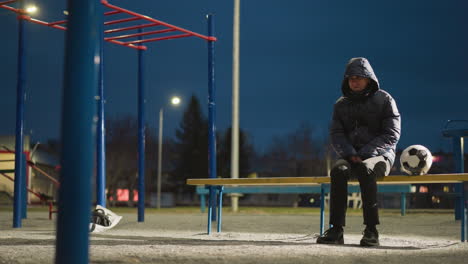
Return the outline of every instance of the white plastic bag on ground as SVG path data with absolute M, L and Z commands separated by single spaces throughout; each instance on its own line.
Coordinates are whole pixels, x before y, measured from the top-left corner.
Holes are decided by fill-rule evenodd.
M 101 210 L 104 212 L 105 216 L 107 216 L 110 222 L 110 226 L 105 226 L 91 222 L 90 225 L 90 232 L 93 233 L 98 233 L 106 231 L 113 228 L 113 227 L 117 225 L 122 218 L 123 217 L 116 214 L 110 210 L 99 205 L 97 205 L 95 210 Z

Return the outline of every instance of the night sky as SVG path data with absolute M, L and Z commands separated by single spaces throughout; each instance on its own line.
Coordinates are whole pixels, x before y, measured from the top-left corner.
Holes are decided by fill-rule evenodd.
M 398 148 L 414 144 L 426 145 L 431 151 L 451 150 L 451 140 L 442 137 L 441 132 L 447 119 L 467 119 L 468 74 L 468 2 L 463 0 L 392 1 L 306 0 L 241 0 L 241 21 L 240 126 L 249 133 L 258 151 L 265 151 L 273 136 L 286 134 L 298 128 L 301 123 L 308 122 L 315 128 L 317 137 L 326 138 L 333 104 L 341 94 L 340 87 L 345 65 L 350 58 L 360 56 L 369 58 L 382 87 L 395 98 L 402 116 L 402 135 Z M 179 94 L 186 103 L 191 94 L 198 95 L 206 111 L 207 91 L 207 46 L 205 41 L 194 37 L 149 43 L 146 53 L 146 121 L 152 129 L 156 129 L 159 109 L 165 108 L 165 136 L 172 136 L 180 121 L 185 104 L 176 109 L 168 105 L 170 96 Z M 63 71 L 64 31 L 27 23 L 27 100 L 25 131 L 32 134 L 33 140 L 43 141 L 59 137 Z M 207 34 L 206 13 L 215 13 L 216 51 L 217 129 L 224 129 L 231 125 L 232 25 L 233 1 L 227 0 L 158 0 L 136 1 L 110 0 L 111 3 L 202 34 Z M 105 47 L 105 76 L 107 117 L 114 118 L 137 115 L 137 51 L 106 42 Z M 15 14 L 0 8 L 0 59 L 1 119 L 0 134 L 15 134 L 15 119 L 17 36 L 17 22 Z M 46 21 L 63 20 L 66 0 L 35 1 L 40 9 L 35 18 Z

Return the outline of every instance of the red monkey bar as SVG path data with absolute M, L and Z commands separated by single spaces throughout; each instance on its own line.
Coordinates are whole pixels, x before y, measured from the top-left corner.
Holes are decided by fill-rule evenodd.
M 126 15 L 125 17 L 113 20 L 105 21 L 104 24 L 106 27 L 135 21 L 143 21 L 149 23 L 143 23 L 139 25 L 133 25 L 124 27 L 107 29 L 103 32 L 106 34 L 110 34 L 137 29 L 141 29 L 151 27 L 157 27 L 161 29 L 146 32 L 104 37 L 104 40 L 116 44 L 136 49 L 146 50 L 147 48 L 143 43 L 172 39 L 188 37 L 197 37 L 209 41 L 217 41 L 216 37 L 202 35 L 186 29 L 158 20 L 111 4 L 106 0 L 101 0 L 101 3 L 111 11 L 104 12 L 105 17 L 116 15 Z M 63 20 L 51 22 L 47 22 L 36 19 L 30 17 L 25 10 L 12 7 L 7 5 L 19 1 L 17 0 L 9 0 L 11 1 L 0 2 L 0 7 L 14 12 L 18 14 L 18 18 L 42 25 L 62 30 L 66 30 L 67 20 Z M 123 39 L 128 39 L 152 35 L 152 38 L 137 40 L 131 40 L 123 41 Z M 160 35 L 157 37 L 154 35 Z

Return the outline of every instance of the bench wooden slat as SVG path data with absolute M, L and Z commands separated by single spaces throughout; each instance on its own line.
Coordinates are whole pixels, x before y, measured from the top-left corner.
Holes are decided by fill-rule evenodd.
M 286 177 L 264 178 L 240 178 L 236 179 L 230 178 L 211 178 L 187 179 L 186 183 L 189 185 L 225 185 L 223 186 L 232 185 L 316 185 L 324 183 L 330 183 L 330 177 L 323 176 L 325 177 Z M 456 174 L 431 174 L 415 176 L 400 175 L 394 176 L 387 176 L 377 182 L 381 184 L 410 183 L 449 183 L 468 182 L 468 174 L 462 173 Z M 357 180 L 351 180 L 350 183 L 357 183 Z

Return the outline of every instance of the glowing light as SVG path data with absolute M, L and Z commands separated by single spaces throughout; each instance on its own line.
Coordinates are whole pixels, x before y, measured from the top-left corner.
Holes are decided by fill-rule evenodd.
M 439 162 L 441 159 L 441 157 L 439 156 L 433 156 L 432 159 L 433 162 Z
M 37 12 L 38 8 L 34 5 L 30 5 L 25 8 L 25 9 L 28 14 L 35 14 Z
M 449 192 L 450 190 L 449 186 L 444 186 L 443 188 L 443 192 Z
M 179 97 L 175 96 L 171 98 L 171 104 L 174 105 L 179 105 L 181 101 L 181 99 Z

